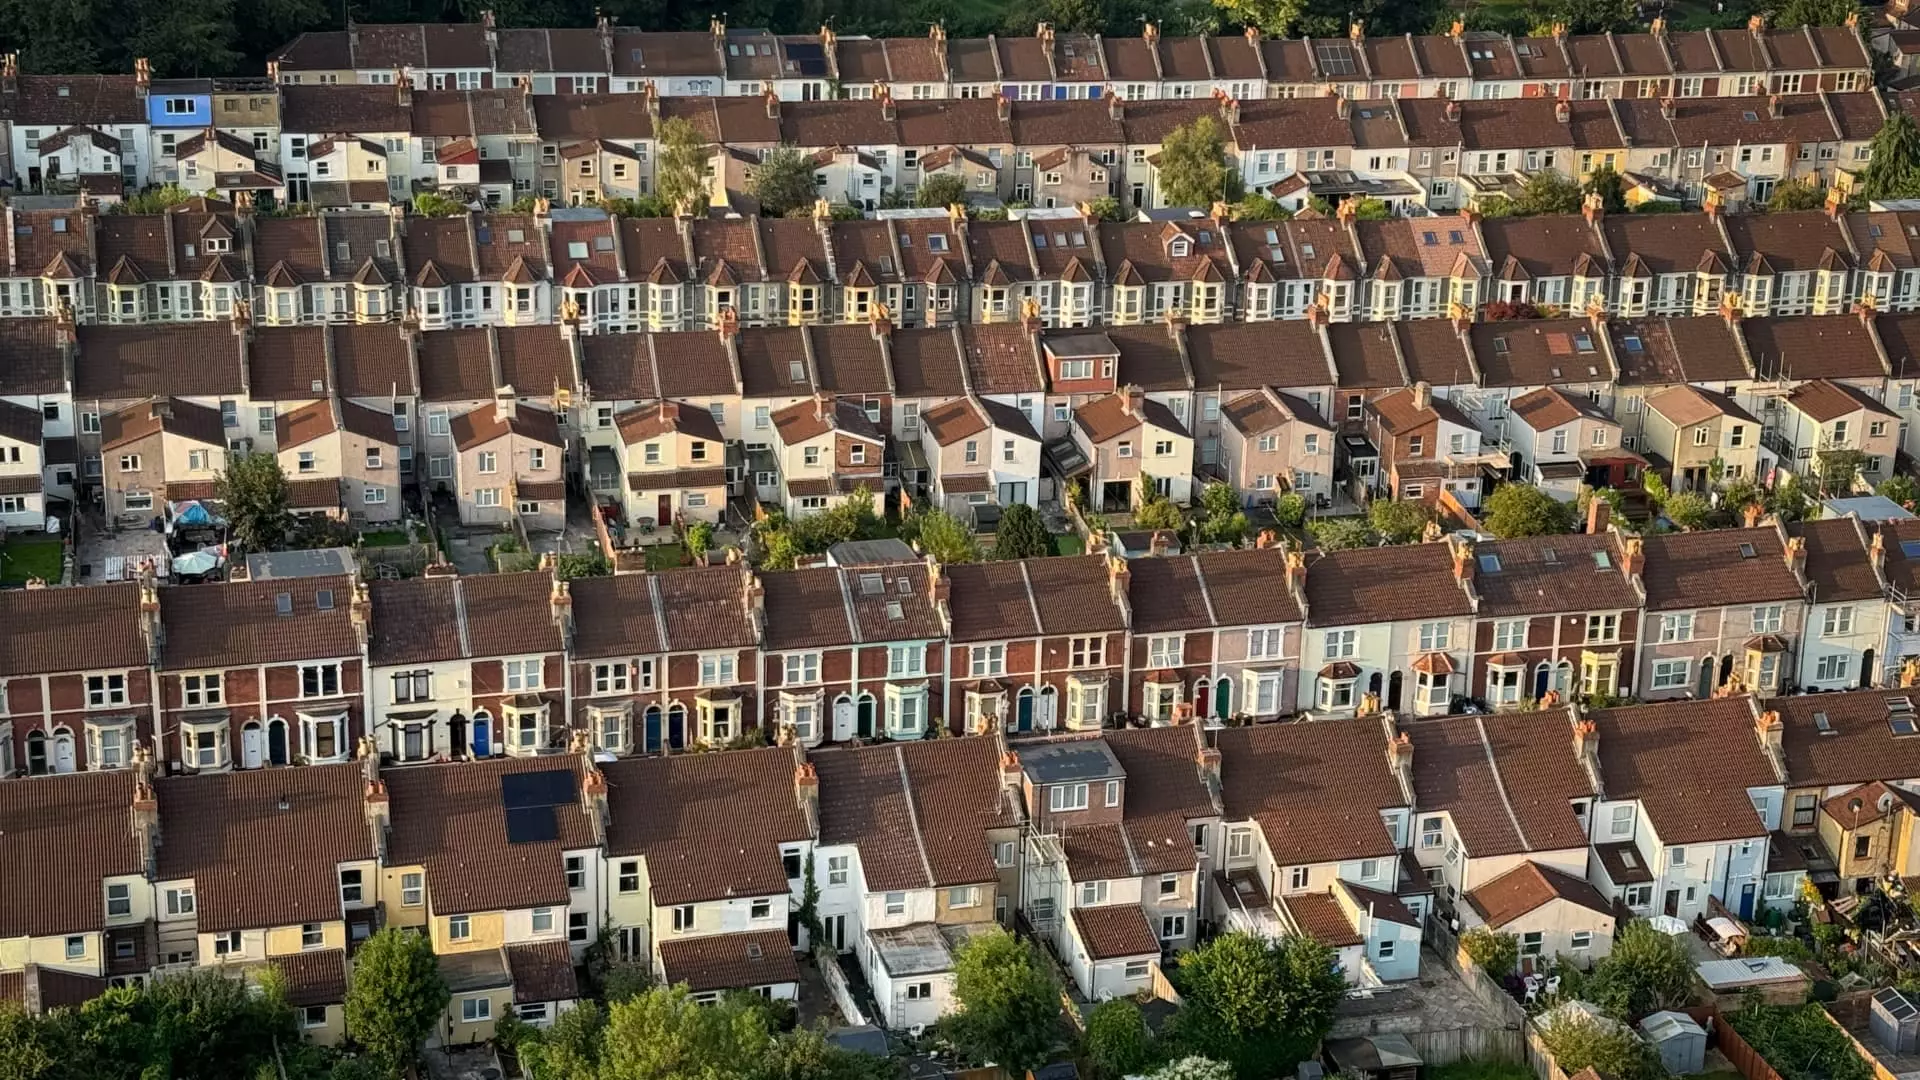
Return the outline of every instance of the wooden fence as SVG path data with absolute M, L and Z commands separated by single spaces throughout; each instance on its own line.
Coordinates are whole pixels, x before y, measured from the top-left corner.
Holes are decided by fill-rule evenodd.
M 1747 1080 L 1781 1080 L 1780 1074 L 1723 1019 L 1717 1019 L 1714 1027 L 1718 1049 L 1741 1074 Z

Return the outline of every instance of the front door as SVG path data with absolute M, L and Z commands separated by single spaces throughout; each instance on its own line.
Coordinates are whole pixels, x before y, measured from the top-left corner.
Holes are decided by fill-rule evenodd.
M 644 714 L 643 727 L 643 742 L 644 752 L 651 753 L 658 752 L 661 748 L 661 715 L 658 706 L 650 706 Z
M 1053 730 L 1056 720 L 1057 693 L 1053 687 L 1044 687 L 1041 693 L 1035 716 L 1035 724 L 1041 730 Z
M 1669 916 L 1677 917 L 1680 894 L 1679 889 L 1670 889 L 1666 891 L 1664 906 L 1664 913 Z
M 843 914 L 826 917 L 823 928 L 826 941 L 837 951 L 845 952 L 846 948 L 846 936 L 847 916 Z
M 287 743 L 287 728 L 283 721 L 274 721 L 269 724 L 267 745 L 268 759 L 273 765 L 284 765 L 289 763 L 289 755 Z
M 1713 658 L 1709 656 L 1700 661 L 1696 691 L 1696 697 L 1703 700 L 1711 697 L 1714 687 L 1713 674 L 1714 676 Z
M 857 707 L 851 699 L 842 697 L 834 702 L 832 730 L 832 740 L 843 741 L 862 734 L 856 725 Z
M 263 744 L 261 728 L 256 724 L 250 723 L 243 728 L 242 739 L 242 766 L 249 769 L 262 767 L 263 759 Z
M 1402 672 L 1397 670 L 1391 673 L 1388 684 L 1384 707 L 1388 709 L 1397 710 L 1401 709 L 1402 689 L 1404 677 Z M 1377 673 L 1373 678 L 1378 679 Z
M 1750 882 L 1743 885 L 1739 905 L 1739 914 L 1742 921 L 1752 919 L 1755 895 L 1755 885 Z
M 656 522 L 663 527 L 672 521 L 672 494 L 664 493 L 658 496 Z
M 486 757 L 490 755 L 491 745 L 490 737 L 491 733 L 489 719 L 477 716 L 472 720 L 472 743 L 474 757 Z
M 1034 711 L 1034 697 L 1030 688 L 1023 688 L 1018 696 L 1017 705 L 1017 713 L 1015 731 L 1020 732 L 1026 732 L 1033 729 Z
M 1218 719 L 1225 720 L 1230 716 L 1232 707 L 1233 685 L 1229 678 L 1223 677 L 1216 682 L 1216 691 L 1214 697 L 1214 714 Z
M 468 745 L 468 721 L 462 714 L 456 713 L 449 719 L 449 753 L 456 760 L 466 757 Z
M 683 709 L 677 707 L 668 713 L 668 725 L 667 744 L 669 749 L 674 750 L 683 749 L 686 745 L 685 722 L 685 713 Z
M 76 770 L 75 747 L 72 736 L 63 731 L 56 735 L 53 741 L 54 751 L 54 772 L 61 774 L 72 773 Z

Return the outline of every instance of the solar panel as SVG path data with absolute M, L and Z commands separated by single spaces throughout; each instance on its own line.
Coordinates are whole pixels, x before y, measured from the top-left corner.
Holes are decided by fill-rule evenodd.
M 1324 74 L 1336 76 L 1353 74 L 1356 69 L 1350 47 L 1343 44 L 1318 46 L 1316 50 L 1319 65 Z
M 532 772 L 510 773 L 501 777 L 502 806 L 509 811 L 537 807 L 549 807 L 570 803 L 574 796 L 574 773 L 568 768 Z
M 1920 540 L 1903 540 L 1900 544 L 1903 555 L 1910 558 L 1920 558 Z
M 557 840 L 557 821 L 552 806 L 537 806 L 509 810 L 505 811 L 506 837 L 509 843 L 530 843 Z

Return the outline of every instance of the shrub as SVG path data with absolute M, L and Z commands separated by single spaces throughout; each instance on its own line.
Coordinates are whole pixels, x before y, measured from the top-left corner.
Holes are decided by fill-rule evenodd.
M 1298 493 L 1290 492 L 1280 497 L 1276 502 L 1275 517 L 1281 525 L 1298 528 L 1304 523 L 1307 507 L 1307 499 Z
M 1474 963 L 1496 980 L 1503 979 L 1515 969 L 1518 957 L 1518 945 L 1514 935 L 1494 932 L 1484 927 L 1475 927 L 1461 936 L 1461 944 Z

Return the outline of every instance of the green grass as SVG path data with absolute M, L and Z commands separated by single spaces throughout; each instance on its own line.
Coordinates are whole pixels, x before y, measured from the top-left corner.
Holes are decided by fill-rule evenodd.
M 645 547 L 647 570 L 654 571 L 675 569 L 685 565 L 687 554 L 684 545 L 677 543 L 668 543 Z
M 63 567 L 63 549 L 60 537 L 37 534 L 27 534 L 10 539 L 0 553 L 0 584 L 23 584 L 31 578 L 41 578 L 51 583 L 58 583 L 61 579 Z
M 408 545 L 407 533 L 403 530 L 364 531 L 361 535 L 362 544 L 366 547 L 398 547 Z
M 1080 536 L 1074 533 L 1053 535 L 1054 554 L 1062 556 L 1084 554 L 1085 550 L 1084 542 Z
M 1463 1059 L 1447 1065 L 1430 1067 L 1426 1072 L 1427 1080 L 1533 1080 L 1534 1074 L 1526 1065 L 1517 1063 L 1469 1059 Z

